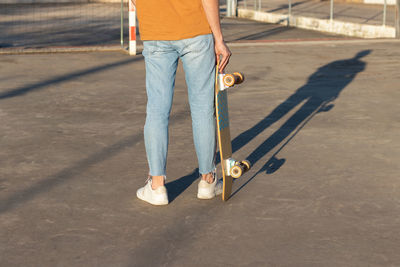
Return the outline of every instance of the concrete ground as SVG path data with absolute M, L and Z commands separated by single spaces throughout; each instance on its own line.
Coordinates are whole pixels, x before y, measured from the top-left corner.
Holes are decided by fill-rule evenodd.
M 144 64 L 142 56 L 131 57 L 121 53 L 0 55 L 0 252 L 1 266 L 358 266 L 399 266 L 400 224 L 400 147 L 399 84 L 400 52 L 398 43 L 377 43 L 366 41 L 351 43 L 329 41 L 316 44 L 277 44 L 262 46 L 232 47 L 233 55 L 228 71 L 244 71 L 246 82 L 231 91 L 229 97 L 234 156 L 238 159 L 246 158 L 254 164 L 253 168 L 235 183 L 233 196 L 227 203 L 218 198 L 203 202 L 196 198 L 198 176 L 183 71 L 179 68 L 171 120 L 167 186 L 171 203 L 164 207 L 155 207 L 135 199 L 135 190 L 144 184 L 147 172 L 142 130 L 145 118 L 145 97 Z

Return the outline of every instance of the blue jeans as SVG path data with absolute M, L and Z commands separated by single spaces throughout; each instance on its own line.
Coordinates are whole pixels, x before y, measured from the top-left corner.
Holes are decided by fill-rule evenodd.
M 215 128 L 214 105 L 215 61 L 214 43 L 212 35 L 208 34 L 186 39 L 174 41 L 144 41 L 143 55 L 145 59 L 146 71 L 147 111 L 146 121 L 144 129 L 144 135 L 147 157 L 151 176 L 157 176 L 166 175 L 166 167 L 168 147 L 168 131 L 169 117 L 172 104 L 176 72 L 179 58 L 181 59 L 184 68 L 189 100 L 192 122 L 193 137 L 199 166 L 199 172 L 203 175 L 216 169 L 214 160 L 216 147 Z

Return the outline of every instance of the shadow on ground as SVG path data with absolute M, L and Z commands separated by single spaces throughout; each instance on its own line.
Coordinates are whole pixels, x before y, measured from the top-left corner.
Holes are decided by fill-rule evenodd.
M 232 194 L 232 197 L 259 174 L 265 171 L 268 174 L 274 173 L 285 163 L 285 159 L 279 159 L 277 155 L 297 134 L 314 116 L 321 112 L 329 112 L 334 106 L 333 101 L 338 98 L 343 89 L 352 82 L 356 75 L 364 70 L 367 64 L 360 59 L 370 54 L 372 50 L 363 50 L 358 53 L 352 58 L 342 60 L 334 61 L 321 67 L 309 77 L 307 83 L 301 87 L 267 116 L 251 128 L 237 136 L 232 142 L 232 147 L 233 153 L 244 146 L 274 123 L 278 121 L 297 106 L 304 102 L 300 108 L 277 130 L 263 142 L 249 155 L 245 158 L 253 165 L 287 138 L 287 139 L 268 160 L 260 169 Z
M 245 131 L 232 140 L 232 152 L 234 153 L 247 144 L 274 123 L 278 121 L 304 101 L 304 103 L 283 125 L 264 141 L 249 155 L 245 158 L 254 166 L 259 160 L 285 140 L 287 139 L 259 170 L 235 191 L 232 195 L 233 196 L 238 192 L 259 174 L 265 171 L 268 174 L 274 173 L 285 163 L 285 159 L 279 159 L 277 155 L 315 115 L 321 112 L 329 112 L 334 106 L 333 101 L 338 98 L 341 92 L 347 85 L 351 83 L 358 73 L 362 72 L 366 68 L 366 63 L 360 59 L 371 53 L 371 50 L 363 50 L 358 53 L 352 58 L 334 61 L 321 67 L 309 77 L 307 83 L 301 87 L 263 119 L 249 129 Z M 172 191 L 169 195 L 172 201 L 199 177 L 196 169 L 194 172 L 172 182 L 166 186 Z M 215 163 L 220 163 L 219 152 Z
M 0 92 L 0 100 L 14 97 L 23 95 L 27 93 L 44 89 L 48 86 L 72 80 L 80 77 L 98 72 L 103 71 L 116 67 L 142 60 L 144 58 L 139 56 L 131 58 L 108 64 L 74 72 L 63 75 L 50 79 L 40 82 L 32 84 L 17 88 L 7 90 L 4 92 Z

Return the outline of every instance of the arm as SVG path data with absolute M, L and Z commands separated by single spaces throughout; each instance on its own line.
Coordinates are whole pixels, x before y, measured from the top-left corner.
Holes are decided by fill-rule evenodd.
M 209 24 L 213 34 L 214 38 L 215 51 L 217 59 L 220 61 L 219 66 L 219 71 L 222 72 L 228 63 L 230 57 L 232 53 L 231 52 L 224 42 L 221 30 L 219 14 L 219 0 L 202 0 L 202 4 Z

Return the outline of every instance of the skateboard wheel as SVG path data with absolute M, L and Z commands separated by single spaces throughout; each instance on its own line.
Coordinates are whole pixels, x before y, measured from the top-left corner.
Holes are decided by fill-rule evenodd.
M 241 164 L 246 167 L 245 168 L 246 171 L 250 169 L 251 167 L 251 165 L 249 161 L 245 160 L 241 161 Z
M 232 74 L 226 74 L 225 76 L 224 74 L 223 81 L 224 85 L 230 87 L 234 85 L 235 83 L 235 76 Z
M 236 83 L 239 84 L 243 82 L 244 81 L 244 77 L 243 73 L 238 72 L 234 72 L 234 74 L 237 78 L 238 76 Z
M 243 171 L 243 167 L 239 165 L 236 165 L 234 166 L 230 169 L 230 173 L 233 178 L 238 178 L 242 175 L 244 170 Z

